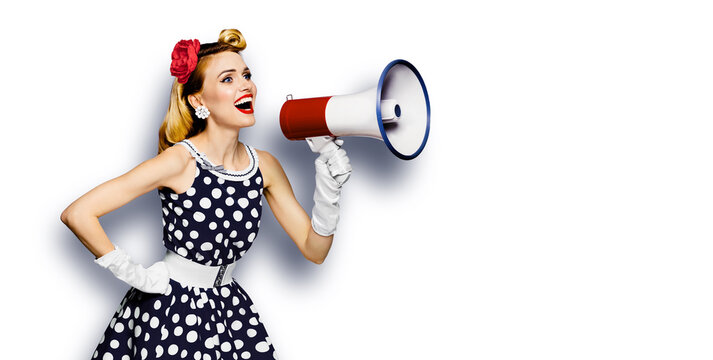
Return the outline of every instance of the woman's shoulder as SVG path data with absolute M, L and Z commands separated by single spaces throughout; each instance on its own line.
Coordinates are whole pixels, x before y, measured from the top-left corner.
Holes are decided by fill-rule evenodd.
M 160 169 L 168 175 L 173 175 L 184 171 L 192 158 L 191 153 L 183 146 L 174 144 L 174 145 L 166 149 L 156 156 L 153 159 Z
M 267 151 L 259 149 L 252 147 L 256 154 L 259 159 L 261 165 L 266 164 L 264 165 L 273 166 L 280 163 L 277 160 L 272 154 Z

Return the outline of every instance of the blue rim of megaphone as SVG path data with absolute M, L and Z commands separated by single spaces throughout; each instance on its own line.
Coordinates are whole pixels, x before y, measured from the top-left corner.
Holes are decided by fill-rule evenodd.
M 415 158 L 421 153 L 425 146 L 430 132 L 430 103 L 425 84 L 420 74 L 414 66 L 406 60 L 398 59 L 389 63 L 382 72 L 377 86 L 376 113 L 379 127 L 383 140 L 391 152 L 401 159 L 408 160 Z M 412 154 L 403 154 L 397 150 L 395 148 L 388 139 L 383 123 L 381 112 L 381 96 L 383 84 L 386 76 L 390 69 L 397 64 L 401 64 L 407 67 L 415 74 L 419 81 L 425 97 L 427 110 L 427 124 L 425 134 L 422 142 L 419 148 Z

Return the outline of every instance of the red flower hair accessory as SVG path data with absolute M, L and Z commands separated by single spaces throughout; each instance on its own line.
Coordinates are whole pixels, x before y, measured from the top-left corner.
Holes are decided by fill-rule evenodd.
M 180 40 L 175 46 L 171 56 L 172 60 L 170 67 L 171 75 L 176 76 L 178 83 L 185 84 L 198 63 L 198 54 L 200 47 L 199 40 L 195 39 L 193 40 Z

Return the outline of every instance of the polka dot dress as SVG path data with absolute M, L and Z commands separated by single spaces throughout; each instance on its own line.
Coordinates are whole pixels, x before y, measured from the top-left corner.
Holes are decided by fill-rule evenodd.
M 185 359 L 200 360 L 277 359 L 273 346 L 250 297 L 235 280 L 227 284 L 210 288 L 188 286 L 171 279 L 169 295 L 145 293 L 133 287 L 127 292 L 101 338 L 92 358 L 104 360 L 155 359 Z M 194 182 L 187 192 L 177 194 L 169 188 L 159 189 L 163 215 L 163 242 L 166 248 L 197 263 L 213 266 L 229 264 L 239 259 L 250 247 L 258 232 L 262 207 L 262 181 L 257 154 L 251 146 L 244 145 L 251 162 L 244 171 L 230 171 L 212 163 L 186 138 L 178 143 L 186 147 L 197 161 Z

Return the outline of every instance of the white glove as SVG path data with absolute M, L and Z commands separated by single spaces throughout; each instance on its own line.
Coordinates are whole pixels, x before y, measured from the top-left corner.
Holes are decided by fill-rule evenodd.
M 154 293 L 168 295 L 170 291 L 168 268 L 163 261 L 156 262 L 147 269 L 140 264 L 133 263 L 128 254 L 116 245 L 114 250 L 94 260 L 94 262 L 105 268 L 109 269 L 116 277 L 139 290 L 148 293 Z
M 320 137 L 318 138 L 308 138 L 307 140 L 313 152 L 320 154 L 315 161 L 316 177 L 316 183 L 314 197 L 314 206 L 312 210 L 312 227 L 317 234 L 324 236 L 328 236 L 334 234 L 339 217 L 339 206 L 338 202 L 342 185 L 347 181 L 352 171 L 352 169 L 345 151 L 339 147 L 344 141 L 339 139 L 335 141 L 330 137 Z

